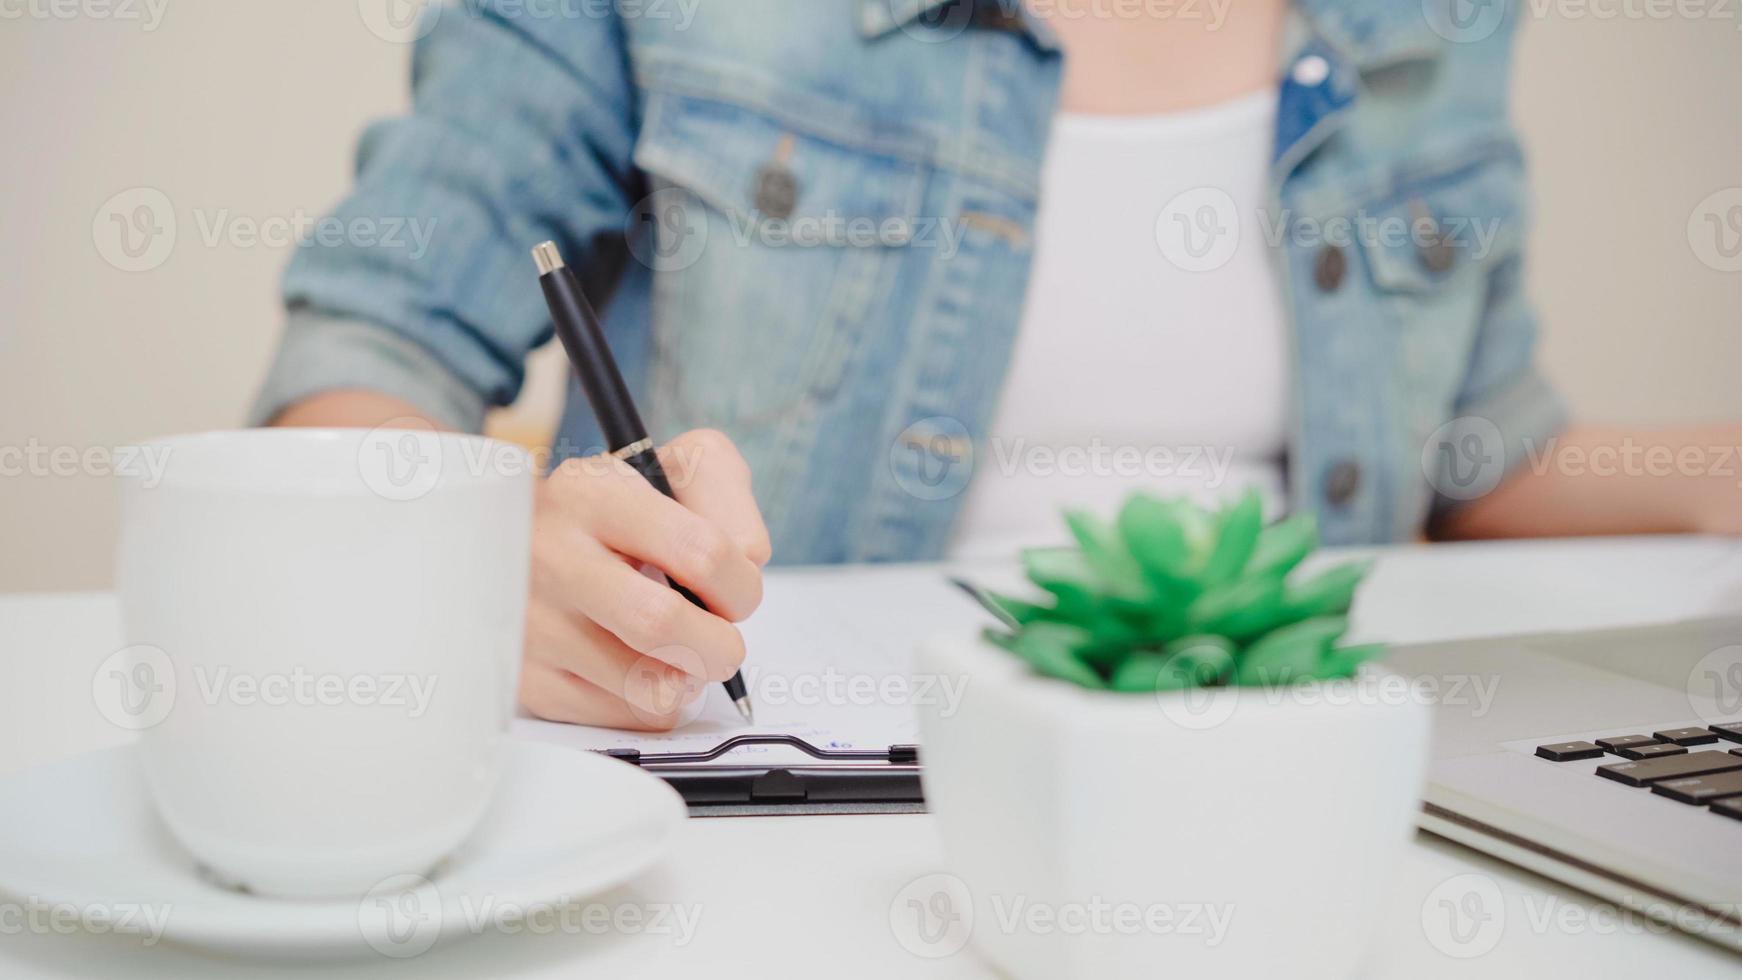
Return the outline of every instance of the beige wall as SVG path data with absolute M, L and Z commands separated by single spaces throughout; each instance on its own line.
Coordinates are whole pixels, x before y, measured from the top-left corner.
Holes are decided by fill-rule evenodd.
M 1531 256 L 1532 293 L 1543 319 L 1543 360 L 1582 418 L 1606 422 L 1742 421 L 1742 271 L 1720 271 L 1702 260 L 1688 234 L 1691 217 L 1703 234 L 1710 229 L 1693 212 L 1713 194 L 1729 189 L 1728 208 L 1742 202 L 1742 8 L 1712 3 L 1736 20 L 1606 20 L 1561 16 L 1530 23 L 1523 36 L 1516 81 L 1516 112 L 1534 173 L 1537 226 Z M 1622 10 L 1621 0 L 1590 0 L 1593 7 Z
M 346 187 L 354 137 L 361 124 L 403 104 L 408 50 L 368 30 L 356 2 L 228 2 L 221 0 L 135 0 L 136 20 L 8 18 L 0 24 L 0 446 L 103 448 L 163 433 L 236 425 L 268 355 L 278 321 L 274 287 L 288 247 L 229 241 L 237 228 L 321 213 Z M 1742 359 L 1742 273 L 1721 273 L 1701 263 L 1686 234 L 1690 213 L 1711 192 L 1742 185 L 1742 24 L 1726 20 L 1601 20 L 1560 14 L 1535 20 L 1525 31 L 1519 75 L 1519 112 L 1538 175 L 1534 291 L 1546 320 L 1545 358 L 1583 416 L 1608 420 L 1742 419 L 1742 388 L 1731 380 Z M 100 475 L 0 476 L 0 590 L 101 587 L 106 581 L 114 522 L 112 486 Z M 98 250 L 116 230 L 93 222 L 115 194 L 144 186 L 164 192 L 177 218 L 175 248 L 150 272 L 120 272 Z M 217 246 L 205 241 L 214 228 L 227 233 Z M 0 10 L 32 10 L 20 0 Z

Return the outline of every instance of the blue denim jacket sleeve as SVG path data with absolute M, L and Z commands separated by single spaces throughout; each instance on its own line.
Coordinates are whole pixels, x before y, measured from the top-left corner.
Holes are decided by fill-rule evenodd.
M 485 404 L 507 404 L 519 392 L 526 353 L 549 337 L 548 317 L 528 254 L 531 244 L 556 239 L 577 269 L 590 265 L 589 247 L 604 228 L 621 228 L 631 180 L 635 100 L 617 17 L 605 13 L 584 19 L 507 16 L 494 0 L 429 8 L 413 61 L 413 112 L 373 125 L 361 141 L 355 190 L 334 212 L 340 222 L 425 223 L 428 231 L 421 249 L 399 237 L 400 248 L 381 241 L 303 244 L 287 269 L 283 290 L 290 317 L 285 339 L 252 415 L 263 422 L 294 401 L 323 389 L 362 387 L 402 396 L 449 424 L 478 428 Z
M 1535 355 L 1538 332 L 1535 312 L 1525 293 L 1524 256 L 1520 250 L 1504 258 L 1489 275 L 1487 300 L 1461 387 L 1453 408 L 1454 420 L 1443 430 L 1438 446 L 1441 467 L 1487 463 L 1479 486 L 1490 487 L 1515 474 L 1545 452 L 1548 442 L 1569 424 L 1568 408 L 1556 388 L 1541 374 Z M 1471 500 L 1473 495 L 1445 492 L 1461 483 L 1444 469 L 1429 483 L 1441 491 L 1434 496 L 1429 525 Z

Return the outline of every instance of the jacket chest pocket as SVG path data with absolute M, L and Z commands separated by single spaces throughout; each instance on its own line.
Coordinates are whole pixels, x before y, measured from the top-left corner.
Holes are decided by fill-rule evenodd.
M 786 128 L 773 118 L 739 104 L 655 91 L 650 93 L 634 160 L 649 177 L 649 194 L 630 217 L 630 251 L 653 270 L 653 395 L 678 425 L 763 426 L 828 399 L 838 390 L 865 332 L 884 312 L 901 250 L 912 239 L 926 176 L 921 164 L 843 146 Z
M 1439 426 L 1454 403 L 1478 342 L 1490 299 L 1492 272 L 1518 253 L 1524 236 L 1523 173 L 1515 157 L 1484 159 L 1428 177 L 1400 182 L 1392 192 L 1361 207 L 1359 214 L 1366 227 L 1359 236 L 1371 283 L 1375 311 L 1395 343 L 1395 373 L 1409 399 L 1414 428 Z

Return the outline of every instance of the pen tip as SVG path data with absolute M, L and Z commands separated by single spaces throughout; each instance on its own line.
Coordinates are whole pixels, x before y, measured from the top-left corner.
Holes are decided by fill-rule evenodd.
M 746 722 L 753 725 L 755 722 L 754 714 L 752 705 L 748 697 L 742 697 L 733 700 L 739 712 Z
M 564 267 L 565 263 L 555 243 L 551 241 L 545 241 L 535 246 L 531 251 L 540 275 L 544 275 Z

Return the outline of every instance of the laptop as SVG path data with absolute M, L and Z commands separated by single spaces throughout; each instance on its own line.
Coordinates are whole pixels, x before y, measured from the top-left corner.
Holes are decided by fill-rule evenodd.
M 1436 692 L 1434 754 L 1419 824 L 1422 828 L 1742 952 L 1742 616 L 1657 626 L 1394 647 L 1386 663 Z

